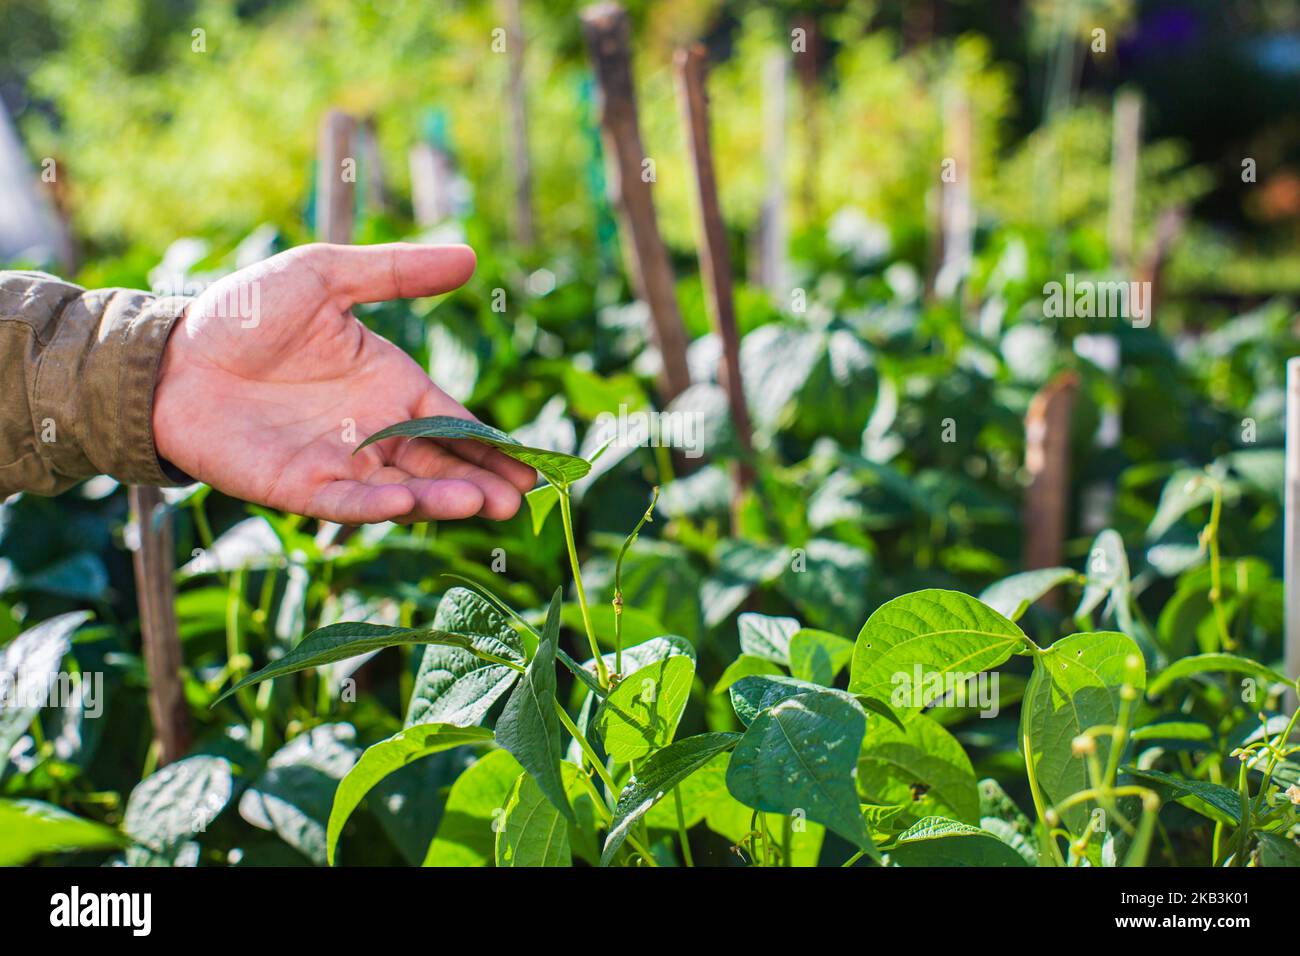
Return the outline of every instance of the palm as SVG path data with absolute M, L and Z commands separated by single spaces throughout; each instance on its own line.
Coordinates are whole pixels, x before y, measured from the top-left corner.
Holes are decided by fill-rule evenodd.
M 383 427 L 409 418 L 436 415 L 472 416 L 430 381 L 418 364 L 393 344 L 364 327 L 349 311 L 353 303 L 440 293 L 462 284 L 473 271 L 473 254 L 467 248 L 391 245 L 366 247 L 304 246 L 214 282 L 190 307 L 169 340 L 155 398 L 154 427 L 159 454 L 188 473 L 233 496 L 298 513 L 349 523 L 513 515 L 535 478 L 532 469 L 473 442 L 387 441 L 353 454 L 359 441 Z

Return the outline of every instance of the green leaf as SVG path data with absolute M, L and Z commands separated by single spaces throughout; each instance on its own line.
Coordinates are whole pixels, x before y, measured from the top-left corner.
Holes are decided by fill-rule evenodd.
M 590 471 L 591 464 L 584 459 L 563 453 L 523 445 L 505 433 L 476 421 L 444 416 L 437 416 L 407 421 L 390 426 L 368 437 L 358 446 L 357 451 L 375 442 L 394 437 L 462 440 L 467 439 L 486 444 L 531 467 L 558 488 L 563 489 L 582 478 Z
M 1072 635 L 1062 639 L 1035 657 L 1033 673 L 1026 688 L 1021 717 L 1022 746 L 1026 748 L 1041 790 L 1049 807 L 1090 786 L 1085 757 L 1074 755 L 1070 742 L 1089 728 L 1116 725 L 1121 705 L 1121 688 L 1127 683 L 1140 695 L 1145 685 L 1145 669 L 1140 649 L 1133 639 L 1119 632 L 1095 632 Z M 1077 804 L 1064 812 L 1063 819 L 1074 833 L 1082 832 L 1092 804 Z M 1108 733 L 1095 736 L 1098 758 L 1103 768 L 1107 763 L 1112 739 Z
M 366 749 L 339 784 L 334 796 L 327 827 L 327 862 L 333 866 L 338 841 L 347 819 L 370 790 L 390 774 L 424 757 L 462 745 L 486 743 L 492 739 L 492 731 L 479 727 L 464 727 L 439 723 L 423 723 L 408 728 Z
M 653 754 L 640 766 L 619 795 L 600 861 L 600 866 L 607 866 L 633 826 L 650 811 L 652 807 L 676 786 L 719 754 L 733 748 L 742 736 L 734 733 L 710 733 L 687 738 L 673 743 Z
M 1241 673 L 1270 685 L 1276 683 L 1294 686 L 1294 682 L 1281 673 L 1253 660 L 1226 653 L 1209 653 L 1182 658 L 1166 668 L 1152 680 L 1148 690 L 1150 697 L 1158 696 L 1176 680 L 1206 672 L 1224 672 Z
M 1242 810 L 1240 793 L 1228 787 L 1210 782 L 1189 779 L 1154 770 L 1142 770 L 1126 766 L 1123 771 L 1141 782 L 1152 786 L 1163 795 L 1170 792 L 1181 802 L 1193 809 L 1203 813 L 1213 819 L 1239 825 Z M 1214 812 L 1206 813 L 1201 803 L 1205 804 Z
M 297 647 L 260 670 L 249 675 L 227 690 L 214 701 L 213 706 L 246 686 L 256 683 L 389 647 L 407 644 L 436 644 L 465 649 L 492 663 L 512 662 L 522 665 L 522 653 L 518 648 L 509 646 L 492 637 L 459 634 L 430 628 L 406 628 L 364 623 L 337 623 L 312 632 Z
M 125 845 L 130 842 L 124 834 L 97 822 L 75 816 L 54 805 L 34 800 L 16 800 L 0 799 L 0 831 L 4 836 L 0 843 L 0 866 L 22 866 L 44 854 L 109 849 Z
M 855 706 L 861 706 L 854 696 L 842 690 L 826 687 L 780 674 L 772 675 L 753 675 L 740 679 L 730 687 L 730 699 L 737 716 L 748 727 L 760 713 L 787 698 L 810 692 L 819 692 L 835 695 Z
M 1027 865 L 1022 856 L 998 838 L 978 828 L 942 817 L 932 816 L 921 820 L 901 835 L 896 846 L 889 851 L 890 860 L 904 867 L 1022 867 Z
M 798 620 L 788 617 L 777 617 L 754 613 L 741 613 L 737 620 L 741 653 L 765 659 L 784 666 L 789 666 L 789 646 L 793 635 L 802 628 Z
M 545 524 L 547 518 L 559 500 L 559 492 L 556 486 L 549 483 L 538 487 L 527 493 L 525 497 L 529 509 L 534 535 L 539 535 Z
M 821 823 L 878 859 L 878 853 L 866 829 L 852 778 L 865 729 L 866 715 L 856 702 L 823 688 L 786 698 L 755 717 L 733 752 L 726 776 L 728 790 L 740 802 L 760 811 L 803 815 L 808 820 Z
M 1102 601 L 1109 596 L 1118 605 L 1126 606 L 1131 585 L 1129 563 L 1122 538 L 1115 530 L 1107 528 L 1098 534 L 1091 545 L 1086 565 L 1086 584 L 1078 607 L 1075 612 L 1076 620 L 1091 614 Z
M 230 801 L 234 784 L 231 763 L 220 756 L 195 755 L 172 763 L 141 781 L 130 794 L 125 810 L 123 828 L 135 841 L 153 852 L 165 855 L 207 827 Z
M 495 830 L 515 782 L 523 769 L 508 751 L 494 750 L 485 754 L 458 777 L 451 787 L 436 834 L 426 853 L 423 866 L 484 866 L 494 861 Z
M 242 796 L 239 805 L 240 815 L 253 826 L 276 833 L 281 839 L 317 865 L 327 865 L 327 824 L 338 785 L 357 760 L 359 750 L 354 746 L 355 730 L 350 724 L 336 723 L 318 726 L 292 739 L 270 757 L 266 769 Z
M 519 775 L 507 799 L 504 816 L 496 834 L 494 858 L 497 867 L 569 867 L 572 861 L 567 822 L 540 788 L 533 777 L 526 772 Z
M 857 637 L 848 688 L 852 693 L 891 702 L 901 674 L 910 679 L 918 666 L 925 677 L 925 686 L 942 683 L 931 677 L 974 674 L 1000 665 L 1018 650 L 1033 646 L 1017 625 L 973 598 L 960 592 L 932 589 L 907 594 L 882 605 L 868 620 Z M 937 693 L 921 702 L 929 705 Z
M 52 676 L 56 674 L 69 648 L 72 633 L 93 615 L 88 612 L 73 612 L 53 617 L 22 633 L 0 650 L 0 691 L 4 692 L 0 704 L 0 773 L 4 770 L 11 748 L 23 735 L 47 699 Z
M 742 654 L 726 668 L 713 689 L 713 694 L 720 694 L 726 691 L 735 683 L 746 676 L 765 675 L 779 675 L 783 673 L 780 667 L 776 664 L 763 658 Z
M 635 760 L 668 744 L 672 739 L 689 697 L 695 670 L 694 660 L 684 655 L 674 655 L 641 668 L 622 680 L 603 702 L 595 717 L 594 726 L 601 738 L 606 753 L 618 762 Z
M 796 678 L 825 686 L 831 686 L 839 672 L 850 663 L 855 645 L 846 638 L 824 631 L 813 629 L 801 629 L 790 638 L 788 655 L 791 674 Z
M 1295 840 L 1276 833 L 1257 831 L 1259 862 L 1262 867 L 1300 867 L 1300 845 Z
M 513 754 L 525 770 L 537 779 L 538 787 L 567 819 L 574 820 L 573 812 L 567 801 L 560 764 L 560 727 L 556 709 L 556 678 L 555 661 L 560 625 L 562 590 L 557 588 L 552 598 L 536 654 L 509 698 L 496 725 L 496 738 L 499 745 Z
M 520 673 L 514 667 L 488 661 L 465 647 L 434 644 L 425 648 L 407 711 L 406 726 L 424 723 L 445 723 L 464 727 L 480 723 L 497 699 L 509 690 Z M 433 624 L 433 631 L 467 637 L 472 646 L 519 665 L 524 663 L 524 650 L 520 637 L 507 618 L 482 596 L 461 586 L 447 590 L 438 604 Z
M 979 600 L 1011 621 L 1016 621 L 1026 608 L 1037 601 L 1054 588 L 1080 576 L 1071 568 L 1059 567 L 1042 569 L 1015 574 L 992 584 L 979 595 Z
M 1157 540 L 1189 511 L 1212 501 L 1214 492 L 1213 485 L 1204 471 L 1193 469 L 1179 469 L 1168 478 L 1164 486 L 1154 515 L 1146 533 L 1148 540 Z
M 969 758 L 957 740 L 938 722 L 925 714 L 913 711 L 904 716 L 902 730 L 885 721 L 869 720 L 858 761 L 857 786 L 863 802 L 880 805 L 904 805 L 917 817 L 937 816 L 950 817 L 970 824 L 980 820 L 980 802 L 976 776 Z

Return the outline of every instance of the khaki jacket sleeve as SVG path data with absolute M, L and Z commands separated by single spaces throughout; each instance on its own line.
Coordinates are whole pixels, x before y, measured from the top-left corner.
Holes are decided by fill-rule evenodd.
M 156 374 L 170 332 L 188 302 L 183 298 L 159 298 L 144 292 L 116 289 L 89 291 L 38 272 L 0 272 L 0 500 L 19 491 L 52 496 L 93 475 L 107 474 L 125 483 L 166 486 L 187 480 L 157 458 L 152 431 L 152 411 Z

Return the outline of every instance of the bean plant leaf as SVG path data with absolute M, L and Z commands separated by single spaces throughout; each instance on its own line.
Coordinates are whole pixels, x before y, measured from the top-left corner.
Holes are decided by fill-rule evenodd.
M 545 524 L 547 518 L 559 500 L 559 492 L 556 486 L 552 484 L 545 484 L 530 491 L 524 496 L 528 506 L 534 535 L 539 535 Z
M 354 746 L 355 730 L 349 723 L 323 724 L 289 741 L 268 759 L 266 769 L 243 794 L 239 803 L 239 814 L 253 826 L 276 833 L 281 839 L 317 865 L 327 865 L 327 824 L 337 786 L 358 759 L 358 748 Z
M 741 803 L 764 812 L 796 814 L 822 824 L 878 859 L 878 853 L 867 831 L 853 782 L 853 774 L 865 730 L 866 716 L 857 702 L 823 688 L 786 698 L 758 715 L 748 727 L 732 755 L 726 777 L 728 790 Z
M 1263 867 L 1300 867 L 1300 843 L 1282 834 L 1260 831 L 1256 835 L 1258 842 L 1258 853 L 1259 865 Z
M 738 616 L 739 641 L 742 653 L 765 659 L 784 666 L 789 665 L 789 647 L 791 639 L 801 626 L 798 620 L 790 617 L 776 617 L 750 612 Z
M 976 827 L 941 817 L 927 817 L 905 831 L 889 854 L 891 861 L 905 867 L 1023 867 L 1028 864 L 1019 853 L 998 838 Z
M 733 748 L 742 737 L 738 733 L 707 733 L 677 741 L 651 755 L 638 769 L 619 795 L 600 861 L 601 866 L 608 865 L 634 825 L 648 813 L 654 805 L 676 786 L 719 754 Z
M 462 634 L 430 628 L 407 628 L 365 623 L 338 623 L 314 631 L 287 654 L 241 680 L 217 698 L 214 705 L 249 685 L 389 647 L 407 644 L 436 644 L 465 649 L 491 663 L 511 662 L 522 665 L 522 653 L 519 647 L 505 644 L 494 636 Z
M 1210 503 L 1214 495 L 1214 487 L 1204 471 L 1193 469 L 1179 469 L 1168 478 L 1162 490 L 1156 511 L 1146 532 L 1148 540 L 1157 540 L 1186 514 L 1199 506 Z
M 128 837 L 121 832 L 97 822 L 76 816 L 52 804 L 30 799 L 14 800 L 0 799 L 0 833 L 5 834 L 0 844 L 0 866 L 22 866 L 44 854 L 110 849 L 130 843 Z
M 761 712 L 787 698 L 810 692 L 822 692 L 837 696 L 859 707 L 861 703 L 847 692 L 780 674 L 772 675 L 751 675 L 736 681 L 730 688 L 730 698 L 735 712 L 743 724 L 749 726 Z
M 4 770 L 11 748 L 23 735 L 47 699 L 51 677 L 55 675 L 69 648 L 72 633 L 93 615 L 88 612 L 73 612 L 53 617 L 20 634 L 0 651 L 0 724 L 0 773 Z
M 526 771 L 536 778 L 541 790 L 567 820 L 575 819 L 567 800 L 560 764 L 560 727 L 556 709 L 556 679 L 555 661 L 560 625 L 561 589 L 557 588 L 552 598 L 537 650 L 525 673 L 511 694 L 496 725 L 496 740 L 499 745 L 513 754 Z
M 1225 786 L 1206 781 L 1188 779 L 1155 770 L 1142 770 L 1126 766 L 1125 772 L 1142 783 L 1153 786 L 1162 793 L 1172 793 L 1176 799 L 1193 809 L 1203 813 L 1213 819 L 1239 826 L 1242 810 L 1240 792 Z
M 728 665 L 714 687 L 712 693 L 719 694 L 726 692 L 729 688 L 744 677 L 758 675 L 780 675 L 784 673 L 778 665 L 766 659 L 746 654 L 742 654 Z
M 804 628 L 798 631 L 791 637 L 788 650 L 789 667 L 793 677 L 825 686 L 831 686 L 839 672 L 850 663 L 853 654 L 854 643 L 843 637 L 825 631 Z
M 904 805 L 917 817 L 942 816 L 973 824 L 980 820 L 980 800 L 976 776 L 969 758 L 956 738 L 934 719 L 920 712 L 910 711 L 903 719 L 903 730 L 886 721 L 869 720 L 858 763 L 857 787 L 865 803 L 880 805 Z
M 1295 682 L 1283 674 L 1256 661 L 1228 653 L 1209 653 L 1182 658 L 1174 662 L 1152 679 L 1148 692 L 1151 697 L 1158 696 L 1176 681 L 1194 675 L 1210 672 L 1227 672 L 1244 674 L 1268 685 L 1278 683 L 1294 686 Z
M 871 615 L 859 634 L 855 646 L 849 684 L 850 692 L 903 707 L 927 706 L 939 694 L 932 689 L 945 682 L 933 678 L 963 677 L 996 667 L 1031 643 L 1017 625 L 971 596 L 955 591 L 931 589 L 911 593 L 887 602 Z M 922 675 L 922 700 L 914 701 L 910 695 L 899 695 L 900 675 L 911 683 L 918 672 Z
M 567 821 L 542 791 L 533 777 L 526 772 L 519 775 L 507 798 L 504 814 L 497 828 L 494 852 L 496 867 L 569 867 L 572 861 Z
M 992 584 L 979 595 L 979 600 L 1011 621 L 1017 620 L 1026 608 L 1036 602 L 1054 588 L 1079 577 L 1078 573 L 1071 568 L 1058 567 L 1034 570 L 1013 575 Z
M 564 489 L 585 476 L 591 470 L 591 463 L 582 458 L 550 450 L 525 446 L 505 433 L 476 421 L 445 416 L 436 416 L 397 423 L 370 436 L 358 445 L 357 451 L 375 442 L 394 437 L 462 440 L 469 439 L 488 445 L 517 460 L 536 469 L 538 473 L 560 489 Z
M 1086 759 L 1073 753 L 1071 742 L 1090 728 L 1116 725 L 1121 707 L 1121 688 L 1127 684 L 1140 695 L 1145 685 L 1145 669 L 1140 649 L 1130 636 L 1116 632 L 1079 633 L 1063 638 L 1035 657 L 1033 673 L 1026 688 L 1021 717 L 1022 743 L 1048 807 L 1090 786 Z M 1091 804 L 1077 804 L 1064 812 L 1063 819 L 1074 833 L 1082 832 Z M 1110 734 L 1096 734 L 1095 739 L 1100 766 L 1106 766 L 1111 742 Z
M 458 776 L 450 789 L 435 837 L 429 846 L 424 859 L 424 866 L 483 866 L 493 862 L 495 833 L 514 784 L 523 769 L 508 751 L 494 750 L 485 754 Z
M 689 697 L 695 671 L 694 661 L 686 655 L 673 655 L 642 668 L 622 680 L 603 702 L 595 717 L 594 724 L 607 754 L 618 762 L 636 760 L 668 744 L 672 739 Z
M 1122 537 L 1115 530 L 1107 528 L 1098 533 L 1090 548 L 1085 570 L 1087 582 L 1075 613 L 1076 620 L 1090 615 L 1109 595 L 1118 606 L 1127 607 L 1131 585 L 1129 564 Z
M 497 699 L 509 690 L 518 676 L 518 670 L 506 664 L 494 663 L 465 647 L 431 644 L 425 648 L 407 711 L 406 726 L 422 723 L 444 723 L 466 726 L 480 723 Z M 476 592 L 456 586 L 444 593 L 435 613 L 433 630 L 469 638 L 472 645 L 496 657 L 520 665 L 524 663 L 524 649 L 520 637 L 504 614 Z
M 493 736 L 492 731 L 479 727 L 464 727 L 440 723 L 423 723 L 408 728 L 366 749 L 340 782 L 334 796 L 327 827 L 327 862 L 333 866 L 338 841 L 347 819 L 370 790 L 390 774 L 424 757 L 462 745 L 487 743 Z
M 165 855 L 207 827 L 230 801 L 234 788 L 233 770 L 228 760 L 218 756 L 195 755 L 170 764 L 141 781 L 129 795 L 122 827 L 135 841 L 154 853 Z

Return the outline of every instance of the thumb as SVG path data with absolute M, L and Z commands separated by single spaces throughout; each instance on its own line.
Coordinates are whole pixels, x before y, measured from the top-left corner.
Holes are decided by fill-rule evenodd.
M 373 245 L 314 244 L 303 248 L 303 259 L 322 279 L 331 295 L 346 299 L 348 305 L 400 298 L 414 298 L 448 292 L 464 284 L 473 274 L 476 264 L 476 254 L 466 245 L 427 245 L 412 243 L 389 243 Z

